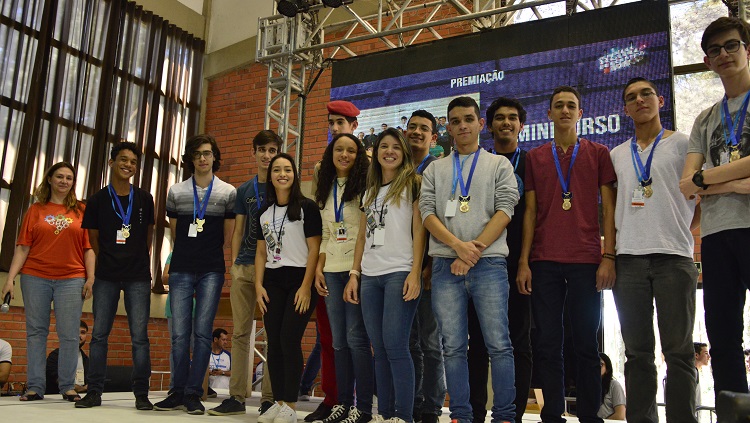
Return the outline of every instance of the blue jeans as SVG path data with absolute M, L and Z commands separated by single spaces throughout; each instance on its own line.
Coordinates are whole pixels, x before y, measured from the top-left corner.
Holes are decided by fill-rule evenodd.
M 668 422 L 697 423 L 695 415 L 695 388 L 696 384 L 692 338 L 695 316 L 696 288 L 698 273 L 692 258 L 665 254 L 649 254 L 645 255 L 618 255 L 616 265 L 617 280 L 613 292 L 620 322 L 627 360 L 625 364 L 625 381 L 628 394 L 626 412 L 628 421 L 650 423 L 659 423 L 656 400 L 657 386 L 657 370 L 655 364 L 655 338 L 653 326 L 654 302 L 656 306 L 661 345 L 667 366 L 667 382 L 665 388 L 666 416 Z
M 85 282 L 84 278 L 77 278 L 57 280 L 46 279 L 21 273 L 21 288 L 23 296 L 27 337 L 27 390 L 43 395 L 46 389 L 46 355 L 51 313 L 50 306 L 53 302 L 56 321 L 56 331 L 59 339 L 60 351 L 58 365 L 58 384 L 61 394 L 74 389 L 79 350 L 79 329 L 83 303 L 82 290 Z
M 377 381 L 378 413 L 385 418 L 397 417 L 411 423 L 414 398 L 414 369 L 409 350 L 409 335 L 419 300 L 403 301 L 403 288 L 408 272 L 396 272 L 378 276 L 362 275 L 361 290 L 361 304 L 365 325 L 374 350 L 375 366 L 375 376 Z
M 434 257 L 432 283 L 433 310 L 437 319 L 442 337 L 447 386 L 450 399 L 449 407 L 451 412 L 450 417 L 462 423 L 473 421 L 473 415 L 470 403 L 469 375 L 467 358 L 468 338 L 468 300 L 472 299 L 478 316 L 485 344 L 490 358 L 493 390 L 492 422 L 515 420 L 515 412 L 514 361 L 508 326 L 508 284 L 506 260 L 502 257 L 491 257 L 481 258 L 473 268 L 465 275 L 458 276 L 451 273 L 450 267 L 455 259 Z
M 200 273 L 178 272 L 171 272 L 169 278 L 172 315 L 172 353 L 174 365 L 172 372 L 172 378 L 174 382 L 173 392 L 188 395 L 196 395 L 201 396 L 203 392 L 202 383 L 206 372 L 211 351 L 213 324 L 224 281 L 224 275 L 217 272 Z M 190 341 L 192 333 L 195 337 L 192 361 L 190 359 Z M 193 315 L 193 299 L 194 295 L 196 299 L 194 317 Z
M 124 291 L 124 301 L 131 336 L 133 364 L 132 381 L 133 392 L 136 396 L 149 394 L 149 380 L 151 373 L 150 348 L 148 333 L 148 324 L 150 312 L 151 288 L 150 280 L 130 282 L 113 282 L 96 278 L 93 288 L 93 303 L 94 325 L 90 347 L 90 357 L 88 391 L 103 393 L 107 364 L 108 340 L 115 318 L 121 291 Z
M 415 398 L 413 415 L 417 416 L 426 413 L 441 415 L 446 393 L 445 372 L 443 361 L 441 339 L 436 318 L 432 309 L 432 297 L 431 290 L 423 290 L 420 298 L 416 316 L 412 325 L 410 340 L 410 349 L 415 368 Z
M 601 423 L 602 419 L 596 416 L 602 402 L 601 389 L 601 371 L 599 357 L 597 335 L 600 323 L 601 303 L 601 295 L 596 289 L 596 280 L 597 264 L 573 264 L 544 261 L 531 262 L 533 291 L 531 296 L 533 317 L 536 325 L 536 339 L 534 353 L 545 402 L 541 414 L 542 420 L 546 423 L 561 423 L 566 421 L 561 416 L 565 410 L 565 400 L 563 349 L 563 315 L 566 303 L 571 327 L 576 361 L 576 373 L 577 415 L 581 423 Z
M 310 391 L 321 368 L 321 353 L 320 334 L 317 328 L 317 320 L 316 323 L 316 342 L 307 359 L 301 379 L 299 393 L 306 393 Z
M 365 326 L 361 306 L 344 302 L 343 297 L 343 291 L 349 279 L 348 272 L 324 272 L 329 294 L 325 299 L 332 335 L 338 394 L 338 403 L 347 407 L 354 405 L 354 388 L 356 379 L 357 397 L 357 408 L 368 415 L 372 412 L 372 401 L 374 386 L 373 359 L 369 340 Z

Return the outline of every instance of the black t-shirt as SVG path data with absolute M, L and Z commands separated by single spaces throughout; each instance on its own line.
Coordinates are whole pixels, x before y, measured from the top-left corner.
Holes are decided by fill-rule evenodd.
M 507 242 L 509 250 L 509 254 L 506 259 L 509 267 L 517 268 L 520 257 L 522 238 L 523 217 L 525 212 L 525 201 L 523 185 L 525 176 L 525 169 L 526 151 L 520 149 L 520 156 L 518 159 L 518 163 L 514 171 L 517 177 L 517 181 L 520 181 L 519 186 L 521 190 L 518 204 L 515 206 L 513 216 L 507 227 Z M 515 165 L 512 160 L 514 153 L 501 154 L 511 162 L 511 165 Z
M 98 243 L 99 247 L 95 273 L 96 277 L 104 280 L 116 282 L 125 282 L 151 280 L 150 263 L 148 244 L 148 232 L 149 226 L 154 225 L 154 204 L 152 195 L 143 189 L 133 187 L 133 207 L 130 222 L 130 235 L 124 244 L 117 244 L 116 239 L 117 231 L 122 229 L 122 219 L 114 212 L 117 207 L 109 193 L 108 188 L 104 188 L 89 198 L 86 207 L 82 223 L 82 227 L 86 229 L 95 229 L 99 231 Z M 122 205 L 123 210 L 127 211 L 130 196 L 118 196 Z

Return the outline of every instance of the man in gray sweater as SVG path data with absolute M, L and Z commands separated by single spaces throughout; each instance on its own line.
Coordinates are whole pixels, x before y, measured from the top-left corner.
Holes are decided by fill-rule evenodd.
M 455 141 L 455 153 L 431 164 L 423 173 L 420 207 L 425 227 L 431 232 L 430 254 L 433 258 L 432 294 L 434 311 L 442 335 L 447 387 L 450 398 L 450 418 L 461 423 L 471 422 L 473 417 L 469 399 L 468 366 L 467 362 L 468 328 L 467 308 L 469 298 L 473 299 L 491 361 L 493 392 L 492 422 L 514 422 L 514 362 L 509 336 L 507 311 L 508 293 L 506 229 L 520 196 L 512 164 L 504 157 L 491 154 L 479 148 L 478 138 L 485 121 L 480 116 L 477 102 L 469 97 L 457 97 L 450 102 L 448 108 L 448 130 Z

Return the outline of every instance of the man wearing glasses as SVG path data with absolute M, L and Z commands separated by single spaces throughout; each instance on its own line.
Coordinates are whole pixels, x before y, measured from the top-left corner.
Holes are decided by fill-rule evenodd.
M 750 26 L 739 19 L 722 17 L 711 23 L 703 34 L 701 46 L 706 55 L 703 62 L 720 77 L 726 96 L 698 116 L 693 126 L 685 165 L 680 186 L 683 195 L 690 198 L 701 194 L 701 226 L 705 316 L 707 333 L 711 346 L 712 366 L 716 396 L 720 391 L 747 392 L 742 344 L 744 299 L 750 283 L 750 268 L 746 265 L 748 249 L 750 245 L 750 194 L 748 178 L 750 174 L 750 134 L 746 118 L 750 96 L 750 73 L 748 69 Z
M 213 323 L 224 282 L 225 267 L 224 246 L 230 242 L 234 227 L 236 191 L 234 187 L 219 179 L 213 174 L 220 168 L 221 154 L 214 138 L 209 135 L 197 135 L 188 139 L 182 159 L 184 168 L 193 175 L 190 179 L 174 185 L 169 189 L 166 207 L 173 246 L 169 280 L 173 321 L 172 352 L 174 366 L 172 370 L 173 389 L 165 400 L 153 405 L 158 411 L 185 410 L 190 414 L 203 414 L 205 409 L 199 400 L 203 393 L 202 384 L 211 352 Z M 191 362 L 190 353 L 190 344 L 191 332 L 196 337 Z M 195 309 L 193 318 L 193 297 L 195 297 Z
M 695 200 L 687 200 L 677 191 L 688 147 L 688 135 L 664 129 L 660 121 L 659 111 L 665 104 L 654 83 L 643 78 L 632 78 L 626 85 L 623 92 L 625 114 L 634 121 L 635 131 L 632 138 L 612 149 L 611 156 L 617 177 L 617 206 L 615 214 L 617 260 L 616 265 L 617 282 L 613 290 L 626 350 L 625 382 L 628 399 L 626 412 L 628 421 L 658 423 L 656 399 L 657 371 L 654 364 L 655 339 L 653 326 L 654 300 L 656 305 L 662 351 L 667 364 L 666 415 L 668 422 L 697 423 L 694 413 L 696 403 L 692 340 L 695 312 L 695 292 L 698 273 L 693 261 L 694 240 L 690 229 L 695 213 Z

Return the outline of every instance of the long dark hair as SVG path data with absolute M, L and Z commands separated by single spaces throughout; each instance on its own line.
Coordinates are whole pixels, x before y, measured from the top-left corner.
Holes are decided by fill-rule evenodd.
M 267 180 L 265 205 L 261 213 L 277 202 L 277 195 L 271 178 L 274 162 L 282 158 L 288 160 L 292 166 L 294 179 L 291 188 L 289 199 L 287 215 L 290 221 L 296 221 L 301 219 L 301 210 L 302 202 L 306 199 L 302 193 L 301 189 L 298 171 L 293 158 L 288 153 L 279 153 L 270 160 L 267 172 Z
M 602 401 L 603 401 L 610 388 L 610 385 L 613 379 L 613 375 L 612 364 L 610 358 L 604 353 L 599 353 L 600 359 L 604 362 L 605 366 L 605 373 L 602 377 L 602 387 L 601 391 L 602 395 Z
M 318 184 L 315 196 L 316 201 L 321 209 L 323 209 L 330 193 L 337 176 L 336 168 L 333 162 L 333 151 L 338 140 L 342 138 L 347 138 L 353 141 L 357 147 L 357 154 L 353 166 L 350 170 L 342 197 L 342 202 L 348 202 L 363 194 L 366 187 L 366 182 L 367 174 L 370 163 L 363 145 L 357 138 L 350 134 L 340 134 L 335 136 L 324 152 L 322 159 L 319 173 Z

